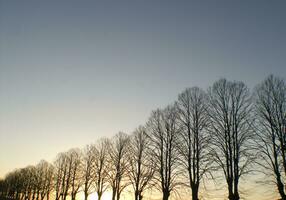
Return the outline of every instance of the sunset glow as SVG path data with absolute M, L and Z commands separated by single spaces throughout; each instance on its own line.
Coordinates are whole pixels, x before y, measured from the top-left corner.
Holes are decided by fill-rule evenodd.
M 18 1 L 0 0 L 0 200 L 92 200 L 98 200 L 97 192 L 103 195 L 101 200 L 168 200 L 267 200 L 286 199 L 286 5 L 286 1 L 253 0 L 249 1 L 207 0 L 203 1 L 125 0 L 114 1 L 56 0 L 41 1 L 33 0 Z

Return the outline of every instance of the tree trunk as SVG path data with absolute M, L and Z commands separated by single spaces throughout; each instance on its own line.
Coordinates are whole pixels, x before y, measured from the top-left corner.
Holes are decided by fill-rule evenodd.
M 170 196 L 170 192 L 168 191 L 163 191 L 163 200 L 168 200 L 169 196 Z
M 233 196 L 233 200 L 239 200 L 240 198 L 238 193 L 234 193 Z
M 143 198 L 142 192 L 137 189 L 135 191 L 135 200 L 142 200 Z
M 84 200 L 87 200 L 88 198 L 88 192 L 86 190 L 84 193 Z
M 116 196 L 116 189 L 114 187 L 112 190 L 112 200 L 115 200 Z
M 281 197 L 281 200 L 286 200 L 286 197 L 284 189 L 284 185 L 282 181 L 281 180 L 281 174 L 279 170 L 278 157 L 278 152 L 277 154 L 278 150 L 276 149 L 275 140 L 275 133 L 272 127 L 272 146 L 273 150 L 274 164 L 273 166 L 275 175 L 276 177 L 276 181 L 278 182 L 276 182 L 279 193 Z
M 38 189 L 37 193 L 36 200 L 39 200 L 39 195 L 40 197 L 39 191 Z
M 234 187 L 234 189 L 233 200 L 239 200 L 240 198 L 238 190 L 238 178 L 235 178 Z
M 19 198 L 19 192 L 16 192 L 16 200 L 20 199 Z
M 35 191 L 33 191 L 32 200 L 36 199 L 35 198 Z
M 192 188 L 191 187 L 192 191 L 192 200 L 199 200 L 198 195 L 198 188 L 199 188 L 198 184 L 194 184 Z
M 117 196 L 116 200 L 120 200 L 120 192 L 118 190 L 116 196 Z
M 281 197 L 281 200 L 286 200 L 286 196 L 284 190 L 284 186 L 281 180 L 280 176 L 278 176 L 276 177 L 277 181 L 277 186 L 279 193 Z
M 47 196 L 47 200 L 49 200 L 50 196 L 50 193 L 48 191 Z
M 65 192 L 63 200 L 66 200 L 67 196 L 67 192 Z
M 232 180 L 228 180 L 228 199 L 230 200 L 234 200 L 234 196 L 232 184 Z
M 139 200 L 138 197 L 138 192 L 139 191 L 135 190 L 135 197 L 134 195 L 135 199 L 133 200 Z
M 98 192 L 98 200 L 101 200 L 102 196 L 102 192 Z
M 23 194 L 20 196 L 20 200 L 23 200 L 25 196 L 25 194 Z M 1 195 L 0 194 L 0 196 L 1 196 Z
M 75 200 L 75 195 L 73 194 L 71 194 L 71 200 Z

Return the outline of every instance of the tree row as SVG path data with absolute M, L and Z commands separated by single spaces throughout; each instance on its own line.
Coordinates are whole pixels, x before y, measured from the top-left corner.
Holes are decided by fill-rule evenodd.
M 132 188 L 134 200 L 142 200 L 144 195 L 150 190 L 155 189 L 161 193 L 163 200 L 168 200 L 171 195 L 180 188 L 185 187 L 190 189 L 192 200 L 199 200 L 203 179 L 214 180 L 216 174 L 222 173 L 229 200 L 239 200 L 241 195 L 239 185 L 241 178 L 257 174 L 264 174 L 266 183 L 271 184 L 273 192 L 278 194 L 282 200 L 286 200 L 285 188 L 286 174 L 286 85 L 284 79 L 270 75 L 251 91 L 242 81 L 229 81 L 223 78 L 217 81 L 206 91 L 197 87 L 188 88 L 179 94 L 176 101 L 164 108 L 154 110 L 144 126 L 140 126 L 130 135 L 120 132 L 112 138 L 101 138 L 94 144 L 87 145 L 83 150 L 75 148 L 65 152 L 59 153 L 53 163 L 42 161 L 35 166 L 28 166 L 24 168 L 15 170 L 6 175 L 5 179 L 0 181 L 0 195 L 20 200 L 48 200 L 52 198 L 56 200 L 76 199 L 78 194 L 82 191 L 85 200 L 87 200 L 91 193 L 96 193 L 99 200 L 108 189 L 112 194 L 112 200 L 119 200 L 123 191 Z

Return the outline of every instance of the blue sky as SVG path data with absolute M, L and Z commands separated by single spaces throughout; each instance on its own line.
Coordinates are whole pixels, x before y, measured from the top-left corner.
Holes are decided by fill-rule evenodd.
M 187 87 L 199 86 L 205 89 L 222 76 L 232 80 L 242 80 L 251 87 L 258 83 L 271 73 L 286 78 L 286 1 L 280 1 L 191 1 L 73 1 L 0 1 L 0 153 L 0 177 L 15 167 L 21 167 L 38 162 L 42 158 L 52 161 L 58 152 L 74 147 L 81 147 L 103 136 L 111 136 L 120 131 L 130 132 L 148 119 L 151 110 L 167 105 L 175 100 L 179 92 Z

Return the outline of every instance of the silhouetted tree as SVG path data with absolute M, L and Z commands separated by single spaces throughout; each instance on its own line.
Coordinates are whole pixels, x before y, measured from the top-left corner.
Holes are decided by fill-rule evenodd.
M 2 197 L 6 197 L 7 193 L 7 185 L 6 180 L 2 179 L 0 179 L 0 199 Z
M 37 194 L 37 198 L 35 199 L 39 199 L 44 200 L 44 198 L 50 199 L 49 198 L 50 194 L 52 190 L 53 185 L 53 181 L 54 169 L 52 165 L 46 161 L 44 160 L 43 160 L 38 163 L 36 167 L 37 176 L 36 181 L 37 179 L 37 190 L 38 188 Z M 26 172 L 25 172 L 26 174 L 28 173 Z
M 110 165 L 108 162 L 108 139 L 100 139 L 96 145 L 95 152 L 95 186 L 98 197 L 98 200 L 101 200 L 101 198 L 103 194 L 107 189 L 108 185 L 108 173 Z
M 87 200 L 90 193 L 92 193 L 93 188 L 92 185 L 95 179 L 94 169 L 95 165 L 95 161 L 96 157 L 95 158 L 96 150 L 95 145 L 87 145 L 84 150 L 83 161 L 83 183 L 84 199 Z
M 131 137 L 130 141 L 129 164 L 128 174 L 129 178 L 134 190 L 135 200 L 142 200 L 143 198 L 143 192 L 147 189 L 149 185 L 148 185 L 153 177 L 155 171 L 154 166 L 155 168 L 154 163 L 151 158 L 151 155 L 149 151 L 149 142 L 146 132 L 145 128 L 142 126 L 135 130 Z
M 196 87 L 187 89 L 180 94 L 175 104 L 162 109 L 154 110 L 145 127 L 140 126 L 131 136 L 120 132 L 113 138 L 99 140 L 97 144 L 88 145 L 82 150 L 74 149 L 58 154 L 53 164 L 41 160 L 36 166 L 30 166 L 12 171 L 5 176 L 4 180 L 0 179 L 0 197 L 18 200 L 49 200 L 52 193 L 56 200 L 76 200 L 78 193 L 82 191 L 86 200 L 91 193 L 96 192 L 99 200 L 109 187 L 112 191 L 112 200 L 119 200 L 123 190 L 129 185 L 133 187 L 135 200 L 142 200 L 144 191 L 154 186 L 162 192 L 163 200 L 168 200 L 171 194 L 186 181 L 184 177 L 188 177 L 188 185 L 192 191 L 192 199 L 197 200 L 203 176 L 213 168 L 215 174 L 219 168 L 224 174 L 228 189 L 228 200 L 239 200 L 239 182 L 241 177 L 253 170 L 252 164 L 254 160 L 260 166 L 255 169 L 260 170 L 274 180 L 282 200 L 286 200 L 286 112 L 286 87 L 285 80 L 271 75 L 254 89 L 254 102 L 247 87 L 243 82 L 229 81 L 222 79 L 214 83 L 207 93 Z M 253 158 L 255 153 L 257 160 Z
M 25 176 L 24 183 L 24 197 L 22 198 L 27 199 L 31 199 L 31 194 L 32 196 L 34 189 L 35 191 L 35 185 L 36 185 L 35 181 L 36 171 L 36 167 L 34 166 L 29 166 L 23 169 L 24 171 Z M 51 179 L 53 178 L 52 176 Z
M 258 164 L 264 169 L 263 172 L 269 175 L 269 173 L 273 175 L 279 193 L 281 197 L 281 199 L 286 200 L 285 187 L 285 183 L 282 177 L 286 175 L 286 156 L 285 158 L 286 145 L 286 85 L 284 80 L 274 76 L 270 75 L 269 77 L 256 87 L 255 94 L 255 112 L 257 120 L 256 133 L 257 131 L 256 137 L 258 157 Z
M 180 160 L 182 164 L 188 175 L 189 185 L 192 191 L 192 200 L 198 200 L 198 196 L 200 181 L 204 174 L 207 172 L 211 165 L 211 160 L 208 152 L 209 138 L 207 133 L 208 121 L 207 100 L 207 96 L 205 92 L 197 87 L 187 89 L 179 95 L 177 103 L 178 116 L 179 122 L 181 129 L 179 137 L 178 148 L 180 155 Z
M 55 162 L 55 189 L 56 195 L 55 199 L 58 200 L 61 198 L 62 200 L 66 200 L 67 195 L 70 188 L 71 182 L 71 181 L 72 161 L 70 157 L 68 152 L 63 152 L 65 153 L 59 153 Z
M 83 182 L 82 175 L 82 154 L 81 150 L 77 149 L 73 149 L 70 151 L 71 167 L 71 200 L 76 200 L 76 196 L 78 193 L 81 186 Z
M 158 109 L 152 112 L 151 116 L 147 124 L 148 130 L 148 137 L 150 141 L 150 146 L 152 154 L 155 164 L 155 172 L 154 177 L 157 181 L 159 185 L 159 189 L 163 192 L 163 200 L 168 200 L 171 193 L 176 187 L 179 183 L 177 178 L 179 174 L 178 169 L 178 153 L 176 150 L 176 142 L 178 137 L 177 114 L 176 108 L 173 106 L 169 106 L 163 110 Z
M 54 187 L 53 188 L 54 184 L 54 181 L 53 183 L 54 177 L 54 166 L 51 164 L 49 164 L 46 170 L 45 176 L 46 178 L 45 188 L 46 190 L 46 196 L 47 198 L 45 199 L 49 200 L 50 199 L 50 195 L 53 191 Z
M 59 153 L 57 156 L 57 157 L 54 164 L 55 168 L 55 200 L 59 200 L 61 195 L 61 189 L 63 178 L 64 169 L 65 165 L 64 159 L 64 155 L 63 153 Z
M 231 82 L 221 78 L 219 81 L 215 82 L 209 91 L 210 106 L 208 111 L 211 124 L 210 132 L 212 137 L 212 145 L 213 149 L 212 154 L 216 162 L 223 171 L 228 187 L 228 198 L 231 200 L 236 200 L 240 199 L 239 192 L 239 180 L 242 175 L 248 172 L 248 166 L 251 162 L 253 158 L 250 153 L 251 153 L 249 143 L 253 135 L 250 126 L 251 100 L 248 88 L 243 82 Z
M 14 171 L 9 173 L 5 178 L 5 179 L 7 182 L 7 189 L 8 187 L 7 193 L 9 198 L 17 199 L 21 199 L 24 192 L 25 186 L 24 182 L 25 178 L 24 176 L 23 169 L 18 169 Z
M 36 171 L 35 169 L 34 184 L 34 188 L 33 199 L 39 200 L 40 196 L 40 191 L 41 193 L 43 180 L 42 176 L 44 172 L 43 173 L 42 167 L 44 164 L 44 162 L 40 162 L 39 164 L 35 166 Z
M 7 181 L 4 179 L 0 179 L 0 198 L 4 198 L 7 197 L 7 189 L 8 189 L 7 185 Z
M 127 187 L 129 183 L 126 180 L 127 175 L 128 159 L 127 154 L 129 150 L 129 137 L 126 133 L 119 132 L 113 139 L 110 143 L 109 146 L 109 159 L 110 165 L 109 178 L 110 186 L 112 190 L 112 200 L 120 200 L 120 196 L 123 190 L 123 189 Z

